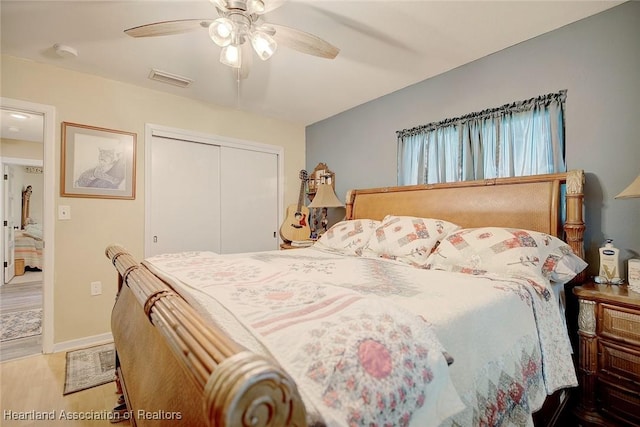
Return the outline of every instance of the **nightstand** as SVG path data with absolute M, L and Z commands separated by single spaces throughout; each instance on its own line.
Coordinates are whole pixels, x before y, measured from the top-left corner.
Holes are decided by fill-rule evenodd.
M 592 282 L 573 288 L 573 293 L 577 296 L 579 304 L 578 326 L 579 342 L 578 374 L 580 385 L 580 395 L 576 415 L 584 426 L 640 426 L 640 294 L 630 290 L 626 285 L 599 285 Z

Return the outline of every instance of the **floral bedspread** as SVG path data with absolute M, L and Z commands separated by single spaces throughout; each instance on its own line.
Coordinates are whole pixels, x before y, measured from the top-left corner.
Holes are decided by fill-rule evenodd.
M 557 306 L 545 300 L 526 283 L 503 277 L 477 276 L 415 268 L 388 260 L 344 256 L 307 248 L 294 250 L 225 255 L 206 252 L 189 252 L 156 256 L 143 261 L 149 268 L 169 282 L 198 310 L 251 350 L 272 356 L 282 364 L 297 383 L 313 422 L 319 417 L 326 426 L 376 425 L 411 426 L 532 425 L 531 413 L 539 408 L 549 392 L 577 384 L 570 354 L 570 348 Z M 447 368 L 444 352 L 454 358 L 453 364 Z

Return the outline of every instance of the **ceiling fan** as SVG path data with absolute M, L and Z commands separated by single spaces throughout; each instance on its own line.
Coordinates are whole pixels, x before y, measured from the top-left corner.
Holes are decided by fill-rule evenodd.
M 203 28 L 208 29 L 209 35 L 215 44 L 221 47 L 220 62 L 237 70 L 239 78 L 247 78 L 252 58 L 251 46 L 261 60 L 268 60 L 275 52 L 279 45 L 285 46 L 303 53 L 330 59 L 335 58 L 339 52 L 338 48 L 317 36 L 291 27 L 265 22 L 262 16 L 283 4 L 285 0 L 209 0 L 217 9 L 219 17 L 215 19 L 188 19 L 158 22 L 126 29 L 125 33 L 132 37 L 150 37 L 179 34 Z

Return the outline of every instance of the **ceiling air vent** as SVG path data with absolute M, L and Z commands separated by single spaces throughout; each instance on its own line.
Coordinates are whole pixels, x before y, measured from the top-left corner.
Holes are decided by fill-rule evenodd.
M 180 76 L 163 71 L 152 69 L 149 75 L 149 78 L 156 81 L 181 87 L 184 88 L 189 87 L 194 80 L 184 77 Z

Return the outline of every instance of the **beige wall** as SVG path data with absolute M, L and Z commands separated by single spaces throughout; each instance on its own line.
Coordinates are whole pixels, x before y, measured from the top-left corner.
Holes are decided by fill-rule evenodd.
M 8 139 L 1 139 L 0 148 L 0 157 L 21 158 L 33 160 L 43 160 L 43 147 L 41 143 L 20 140 Z
M 150 123 L 226 137 L 282 146 L 285 154 L 285 205 L 296 202 L 299 184 L 298 172 L 305 165 L 305 129 L 303 125 L 249 114 L 123 83 L 2 55 L 1 95 L 5 97 L 54 106 L 56 110 L 56 205 L 65 204 L 71 206 L 71 221 L 56 221 L 54 244 L 46 246 L 55 250 L 54 293 L 54 343 L 60 343 L 110 332 L 110 314 L 115 295 L 116 280 L 115 271 L 104 255 L 104 248 L 111 243 L 123 244 L 137 257 L 143 256 L 144 200 L 144 125 Z M 60 124 L 65 121 L 137 133 L 136 199 L 132 201 L 59 197 L 60 137 Z M 91 281 L 102 281 L 103 295 L 90 296 Z

